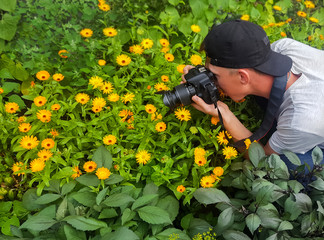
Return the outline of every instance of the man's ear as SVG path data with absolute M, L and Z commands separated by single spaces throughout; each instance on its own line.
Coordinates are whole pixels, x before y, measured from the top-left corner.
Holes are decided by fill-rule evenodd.
M 250 81 L 250 74 L 248 70 L 246 69 L 238 69 L 238 73 L 240 77 L 240 83 L 243 85 L 247 85 Z

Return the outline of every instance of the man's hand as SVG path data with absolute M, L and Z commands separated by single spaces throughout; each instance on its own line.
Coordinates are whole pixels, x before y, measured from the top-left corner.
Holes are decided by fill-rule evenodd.
M 218 112 L 214 104 L 208 104 L 201 98 L 195 95 L 192 98 L 193 104 L 192 102 L 192 106 L 196 108 L 198 110 L 205 113 L 218 118 Z M 220 112 L 222 113 L 229 110 L 228 106 L 224 103 L 220 101 L 217 102 L 217 107 L 218 107 Z
M 191 65 L 186 65 L 183 70 L 184 74 L 181 76 L 182 80 L 181 83 L 185 83 L 186 82 L 186 78 L 185 80 L 184 75 L 186 75 L 189 71 L 191 69 L 195 67 Z

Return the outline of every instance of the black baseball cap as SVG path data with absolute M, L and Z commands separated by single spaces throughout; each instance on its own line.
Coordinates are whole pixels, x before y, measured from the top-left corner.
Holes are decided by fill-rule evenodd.
M 204 39 L 203 43 L 203 47 L 212 65 L 228 68 L 232 68 L 236 69 L 241 68 L 252 68 L 264 73 L 277 77 L 282 76 L 289 72 L 292 66 L 292 62 L 291 58 L 271 50 L 269 39 L 263 28 L 256 24 L 246 21 L 238 19 L 239 20 L 233 20 L 214 26 Z

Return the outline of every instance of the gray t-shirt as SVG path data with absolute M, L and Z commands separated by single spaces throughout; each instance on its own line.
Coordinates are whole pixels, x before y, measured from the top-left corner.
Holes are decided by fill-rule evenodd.
M 279 154 L 284 150 L 288 150 L 293 152 L 302 154 L 317 146 L 324 149 L 324 51 L 309 46 L 289 38 L 285 38 L 274 42 L 271 46 L 272 50 L 288 56 L 292 59 L 293 63 L 291 71 L 295 74 L 301 76 L 284 92 L 284 99 L 279 109 L 277 117 L 277 129 L 269 140 L 270 147 Z

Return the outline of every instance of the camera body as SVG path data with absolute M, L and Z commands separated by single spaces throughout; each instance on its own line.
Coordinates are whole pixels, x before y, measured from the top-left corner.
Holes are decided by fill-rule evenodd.
M 215 84 L 216 79 L 213 73 L 200 64 L 194 68 L 190 69 L 188 73 L 183 77 L 186 79 L 186 83 L 178 85 L 171 91 L 165 92 L 163 99 L 163 103 L 167 106 L 173 109 L 181 104 L 185 106 L 191 104 L 192 100 L 191 101 L 192 96 L 196 95 L 204 100 L 207 104 L 211 104 L 216 103 L 219 98 L 219 92 Z

